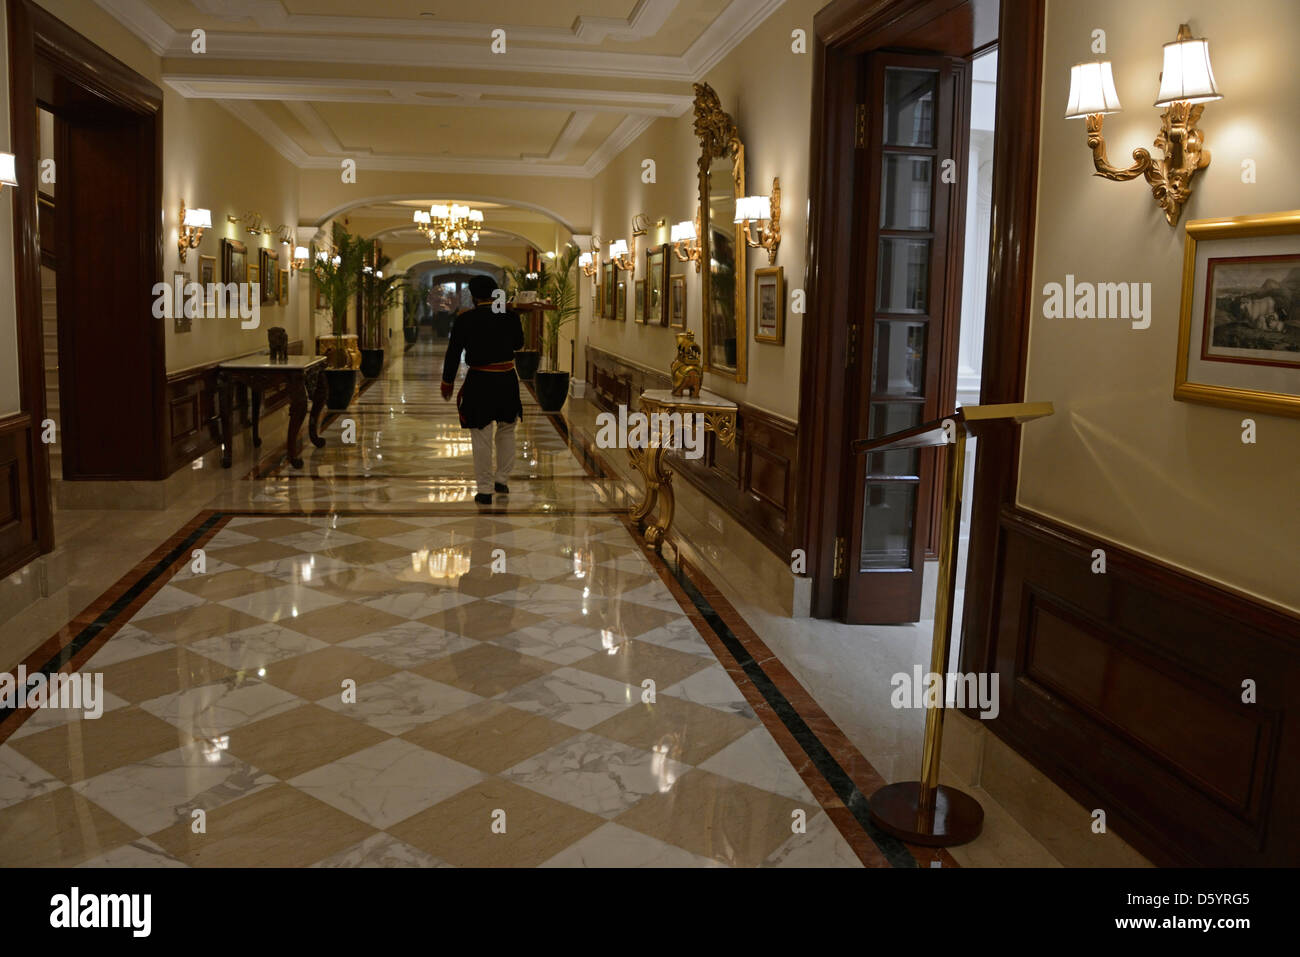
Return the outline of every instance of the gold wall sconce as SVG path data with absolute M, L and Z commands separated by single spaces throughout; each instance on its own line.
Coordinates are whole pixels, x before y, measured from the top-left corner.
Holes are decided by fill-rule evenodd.
M 210 210 L 201 208 L 187 209 L 183 200 L 180 209 L 180 220 L 181 224 L 178 233 L 178 244 L 180 263 L 186 263 L 188 250 L 198 247 L 206 230 L 211 228 Z
M 295 273 L 306 267 L 310 258 L 309 250 L 303 246 L 298 246 L 294 248 L 292 257 L 290 263 L 290 270 Z
M 651 227 L 662 228 L 666 225 L 666 220 L 662 218 L 652 221 L 648 215 L 642 213 L 634 216 L 632 225 L 633 227 L 632 236 L 638 237 L 647 235 Z
M 1210 152 L 1204 148 L 1204 135 L 1198 125 L 1205 103 L 1222 98 L 1214 79 L 1206 39 L 1192 37 L 1188 24 L 1181 24 L 1175 41 L 1163 45 L 1163 68 L 1156 107 L 1163 107 L 1161 130 L 1153 142 L 1163 155 L 1158 161 L 1144 148 L 1133 149 L 1134 164 L 1124 169 L 1109 164 L 1103 130 L 1103 115 L 1121 110 L 1109 61 L 1077 64 L 1072 69 L 1066 119 L 1085 118 L 1088 145 L 1092 151 L 1096 175 L 1114 181 L 1127 181 L 1143 175 L 1170 225 L 1175 227 L 1191 194 L 1194 175 L 1210 164 Z
M 601 242 L 598 236 L 591 237 L 590 250 L 580 253 L 578 263 L 584 275 L 593 279 L 598 275 L 600 268 L 600 253 L 599 249 Z
M 735 223 L 741 225 L 748 247 L 767 249 L 770 263 L 774 265 L 781 239 L 779 178 L 774 178 L 771 196 L 753 196 L 738 198 L 735 203 Z M 758 225 L 757 236 L 754 231 L 754 224 Z
M 227 221 L 233 224 L 243 223 L 247 233 L 254 236 L 265 234 L 269 235 L 274 231 L 265 225 L 262 215 L 257 212 L 251 211 L 245 213 L 241 216 L 227 215 Z
M 637 249 L 636 237 L 634 233 L 630 247 L 626 241 L 621 239 L 611 242 L 609 246 L 609 259 L 619 269 L 629 273 L 635 273 Z
M 18 184 L 16 177 L 16 158 L 14 154 L 6 153 L 0 153 L 0 194 L 5 186 L 16 188 Z
M 694 222 L 686 221 L 675 224 L 672 228 L 670 236 L 673 251 L 677 259 L 682 262 L 694 262 L 697 273 L 701 271 L 701 246 L 699 241 L 700 223 L 700 211 L 698 206 Z

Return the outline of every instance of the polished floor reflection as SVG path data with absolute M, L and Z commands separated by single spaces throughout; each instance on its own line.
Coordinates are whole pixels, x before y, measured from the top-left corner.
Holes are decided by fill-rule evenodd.
M 474 505 L 468 440 L 436 393 L 436 356 L 420 349 L 399 361 L 328 426 L 326 448 L 311 451 L 301 473 L 280 466 L 227 483 L 197 518 L 34 656 L 29 669 L 60 653 L 84 673 L 103 673 L 103 715 L 85 720 L 78 711 L 8 712 L 0 728 L 0 865 L 251 866 L 862 866 L 870 841 L 805 761 L 797 772 L 772 708 L 705 636 L 703 619 L 659 561 L 644 553 L 624 521 L 627 503 L 617 483 L 592 476 L 548 418 L 527 401 L 520 460 L 509 498 L 484 511 Z

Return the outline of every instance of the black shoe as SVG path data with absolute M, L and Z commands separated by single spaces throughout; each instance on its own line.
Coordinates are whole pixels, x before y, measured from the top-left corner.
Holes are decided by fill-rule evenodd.
M 489 494 L 477 494 L 473 497 L 476 504 L 483 505 L 492 505 L 492 496 Z
M 507 484 L 498 482 L 493 485 L 496 493 L 504 495 L 509 495 L 509 488 Z

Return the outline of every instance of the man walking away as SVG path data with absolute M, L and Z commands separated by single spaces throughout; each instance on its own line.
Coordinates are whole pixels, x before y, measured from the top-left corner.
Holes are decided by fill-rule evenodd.
M 520 316 L 511 311 L 495 312 L 492 307 L 494 293 L 498 287 L 492 277 L 476 276 L 467 283 L 476 307 L 459 315 L 454 322 L 442 372 L 441 393 L 445 400 L 450 399 L 463 352 L 470 369 L 456 398 L 461 426 L 471 431 L 471 435 L 477 492 L 475 502 L 480 505 L 491 505 L 493 491 L 502 496 L 510 494 L 507 482 L 515 460 L 515 429 L 523 414 L 513 354 L 524 345 Z M 494 468 L 493 447 L 497 456 Z

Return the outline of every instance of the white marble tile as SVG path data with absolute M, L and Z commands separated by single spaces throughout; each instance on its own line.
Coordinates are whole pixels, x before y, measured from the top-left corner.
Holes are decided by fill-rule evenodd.
M 158 637 L 127 623 L 110 637 L 108 641 L 92 656 L 84 667 L 84 670 L 95 671 L 115 664 L 174 647 L 174 643 Z
M 794 834 L 764 861 L 763 866 L 806 868 L 863 868 L 862 863 L 829 817 L 819 810 L 815 813 L 810 807 L 806 834 Z
M 0 746 L 0 808 L 8 807 L 57 789 L 63 786 L 63 782 L 48 773 L 10 746 Z
M 803 802 L 810 807 L 817 807 L 817 802 L 776 742 L 765 728 L 759 727 L 747 733 L 699 765 L 701 769 Z
M 499 637 L 490 639 L 489 643 L 524 654 L 565 665 L 572 664 L 606 647 L 600 630 L 578 625 L 548 622 L 544 624 L 528 626 Z
M 73 785 L 74 789 L 142 834 L 152 834 L 181 821 L 190 822 L 195 809 L 209 811 L 277 783 L 277 779 L 245 763 L 225 750 L 226 739 L 219 736 L 213 739 L 198 741 L 133 764 L 121 767 Z
M 637 640 L 673 650 L 702 656 L 712 661 L 716 661 L 713 651 L 701 636 L 694 623 L 689 618 L 681 618 L 638 635 Z
M 144 702 L 141 707 L 198 739 L 214 739 L 236 728 L 294 708 L 303 703 L 295 695 L 262 681 L 250 680 L 239 681 L 231 678 L 190 689 L 186 689 Z
M 130 619 L 137 622 L 161 615 L 196 607 L 205 603 L 205 599 L 170 585 L 165 585 Z
M 444 868 L 453 866 L 403 842 L 385 833 L 376 833 L 357 844 L 312 865 L 311 868 Z
M 395 736 L 454 712 L 483 699 L 479 696 L 408 672 L 398 672 L 383 679 L 358 686 L 356 703 L 343 703 L 341 695 L 333 694 L 318 701 L 320 705 L 366 723 Z
M 665 694 L 734 713 L 755 720 L 756 716 L 737 687 L 722 667 L 718 665 L 700 670 L 682 681 L 660 690 L 660 694 Z
M 83 863 L 77 866 L 84 868 L 185 868 L 189 866 L 173 857 L 153 842 L 145 838 L 118 847 Z
M 292 778 L 289 783 L 316 798 L 380 829 L 386 828 L 446 799 L 483 779 L 481 772 L 404 740 L 393 738 Z
M 249 570 L 292 584 L 313 587 L 324 577 L 349 570 L 352 566 L 347 563 L 323 554 L 303 554 L 270 561 L 262 562 L 249 566 Z
M 586 730 L 624 710 L 639 699 L 640 690 L 621 682 L 567 667 L 563 667 L 520 686 L 494 699 L 518 709 L 543 716 L 582 730 Z
M 573 806 L 612 819 L 650 794 L 667 793 L 689 767 L 657 753 L 617 742 L 591 733 L 576 736 L 553 748 L 536 755 L 505 771 L 500 776 Z
M 36 733 L 73 722 L 96 719 L 87 717 L 83 708 L 41 708 L 32 713 L 16 731 L 7 740 L 17 740 Z M 102 695 L 102 713 L 106 714 L 114 710 L 127 706 L 129 702 L 105 689 Z
M 425 589 L 393 593 L 366 600 L 362 604 L 405 618 L 413 620 L 425 617 L 476 600 L 474 596 L 462 594 L 450 589 Z
M 225 542 L 219 546 L 209 543 L 205 550 L 204 572 L 194 572 L 193 561 L 183 564 L 172 576 L 170 581 L 175 582 L 185 581 L 214 575 L 226 572 L 239 570 L 241 566 L 223 561 L 211 554 L 205 554 L 218 547 L 229 547 Z M 259 540 L 246 536 L 242 536 L 254 542 Z
M 398 668 L 408 668 L 476 646 L 480 642 L 415 621 L 408 621 L 340 643 L 341 647 L 352 649 L 374 659 Z
M 285 585 L 250 594 L 235 596 L 219 603 L 267 621 L 278 621 L 295 617 L 339 603 L 342 599 L 310 587 L 299 585 Z
M 270 664 L 326 647 L 327 643 L 269 621 L 265 624 L 222 635 L 213 636 L 191 644 L 191 650 L 236 670 L 256 672 Z
M 613 822 L 608 822 L 545 862 L 541 867 L 647 868 L 725 867 L 725 863 L 699 856 Z

